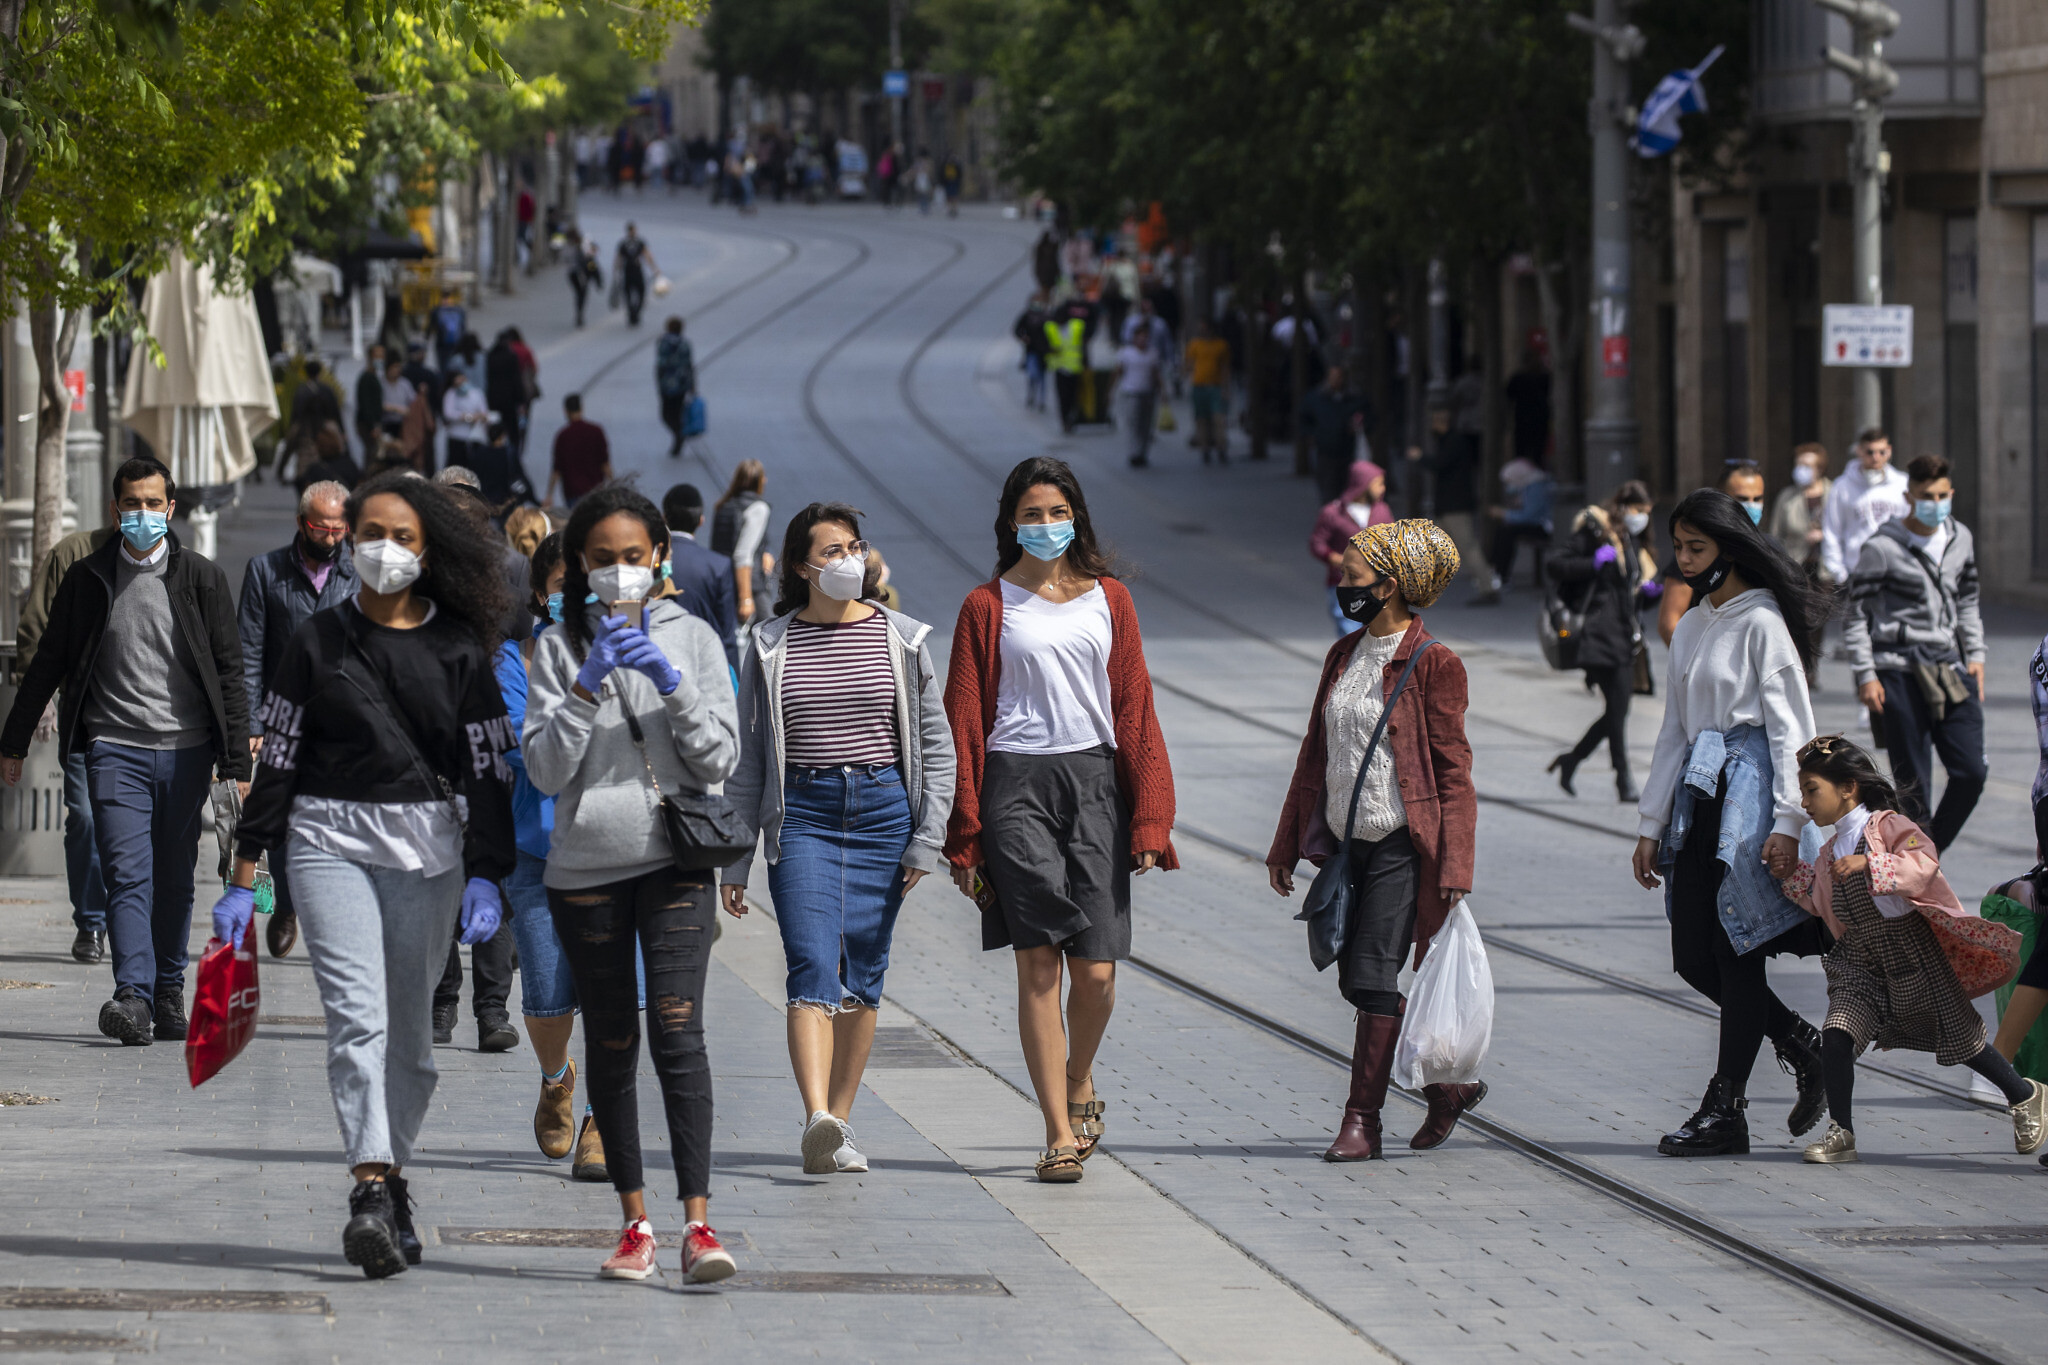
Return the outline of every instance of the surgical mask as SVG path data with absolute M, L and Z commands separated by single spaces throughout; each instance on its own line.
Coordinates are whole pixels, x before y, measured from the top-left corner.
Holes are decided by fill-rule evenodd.
M 1650 519 L 1648 512 L 1626 512 L 1623 517 L 1624 525 L 1631 536 L 1639 536 L 1647 529 Z
M 1741 504 L 1749 516 L 1753 524 L 1760 524 L 1764 509 L 1764 505 L 1761 499 L 1755 500 L 1743 500 Z
M 1037 524 L 1017 525 L 1015 530 L 1020 546 L 1034 557 L 1043 561 L 1054 561 L 1063 555 L 1072 542 L 1075 534 L 1075 524 L 1070 520 Z
M 838 601 L 852 601 L 861 596 L 865 578 L 865 557 L 848 554 L 822 568 L 813 567 L 816 573 L 816 586 L 827 596 Z
M 168 513 L 145 510 L 122 511 L 120 518 L 121 535 L 136 552 L 143 552 L 148 550 L 165 536 L 169 523 Z
M 591 590 L 600 602 L 608 604 L 624 601 L 645 601 L 655 581 L 652 568 L 641 565 L 612 564 L 588 571 L 588 582 Z
M 406 589 L 422 575 L 421 556 L 392 541 L 381 539 L 359 543 L 356 548 L 354 558 L 359 576 L 365 587 L 378 594 L 392 594 Z
M 1363 626 L 1369 624 L 1385 606 L 1385 600 L 1374 593 L 1372 586 L 1358 586 L 1340 585 L 1335 588 L 1339 609 L 1345 617 Z
M 1794 484 L 1802 488 L 1811 486 L 1817 477 L 1817 471 L 1813 466 L 1802 464 L 1794 466 L 1791 475 Z
M 1915 520 L 1931 529 L 1938 527 L 1948 519 L 1952 510 L 1952 499 L 1941 499 L 1923 498 L 1916 499 L 1913 505 Z
M 548 594 L 546 600 L 546 609 L 550 620 L 558 625 L 563 622 L 563 594 L 559 591 Z
M 1683 580 L 1696 600 L 1706 597 L 1721 587 L 1726 580 L 1733 567 L 1724 555 L 1718 555 L 1709 567 L 1698 574 L 1683 576 Z

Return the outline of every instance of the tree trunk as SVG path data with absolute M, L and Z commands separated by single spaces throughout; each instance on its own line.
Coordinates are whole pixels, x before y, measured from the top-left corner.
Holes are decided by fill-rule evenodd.
M 1301 408 L 1307 389 L 1307 338 L 1306 333 L 1307 297 L 1307 281 L 1305 267 L 1296 265 L 1293 284 L 1293 313 L 1294 325 L 1290 341 L 1290 395 L 1289 428 L 1293 435 L 1294 457 L 1294 472 L 1297 477 L 1313 476 L 1314 470 L 1310 452 L 1308 434 L 1300 418 Z
M 74 348 L 81 310 L 62 309 L 46 294 L 33 299 L 28 306 L 32 347 L 38 369 L 31 564 L 42 565 L 61 535 L 65 487 L 65 445 L 72 397 L 64 381 L 64 369 Z
M 1268 458 L 1266 371 L 1267 364 L 1268 334 L 1265 322 L 1263 286 L 1254 300 L 1241 301 L 1240 310 L 1244 316 L 1245 359 L 1247 387 L 1245 412 L 1250 443 L 1250 458 L 1257 461 Z

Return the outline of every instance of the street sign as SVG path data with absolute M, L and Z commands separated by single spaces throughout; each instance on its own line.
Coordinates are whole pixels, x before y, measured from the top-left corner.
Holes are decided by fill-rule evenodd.
M 900 98 L 906 96 L 909 90 L 909 81 L 907 72 L 903 70 L 886 70 L 883 76 L 883 93 L 889 98 Z
M 1869 368 L 1904 368 L 1912 366 L 1913 307 L 1905 305 L 1825 305 L 1823 309 L 1823 364 L 1827 366 Z

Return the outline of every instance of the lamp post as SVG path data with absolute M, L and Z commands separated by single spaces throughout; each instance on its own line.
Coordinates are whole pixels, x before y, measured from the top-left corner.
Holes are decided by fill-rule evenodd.
M 1588 500 L 1602 499 L 1621 483 L 1637 476 L 1639 427 L 1634 414 L 1630 370 L 1631 229 L 1628 200 L 1627 64 L 1643 52 L 1647 40 L 1635 26 L 1619 22 L 1620 0 L 1595 0 L 1593 18 L 1568 13 L 1566 20 L 1575 30 L 1593 37 L 1593 93 L 1587 111 L 1591 139 L 1593 292 L 1589 304 L 1598 351 L 1590 387 L 1590 407 L 1583 429 L 1583 476 Z
M 1882 58 L 1883 40 L 1898 29 L 1901 16 L 1881 0 L 1814 0 L 1817 4 L 1848 19 L 1854 36 L 1854 55 L 1829 46 L 1822 50 L 1827 64 L 1849 76 L 1854 96 L 1849 157 L 1853 196 L 1853 257 L 1857 303 L 1871 306 L 1882 305 L 1882 192 L 1891 159 L 1882 142 L 1883 101 L 1897 89 L 1899 76 Z M 1854 375 L 1854 404 L 1858 431 L 1882 425 L 1882 397 L 1878 370 L 1859 366 Z

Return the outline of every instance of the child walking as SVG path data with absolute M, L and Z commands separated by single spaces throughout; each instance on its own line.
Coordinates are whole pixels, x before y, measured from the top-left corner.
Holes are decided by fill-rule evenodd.
M 2017 1152 L 2031 1153 L 2048 1137 L 2048 1088 L 2022 1077 L 1987 1041 L 1983 1023 L 1968 1001 L 2007 982 L 2017 967 L 2019 934 L 1965 910 L 1943 876 L 1931 838 L 1897 810 L 1897 791 L 1864 751 L 1838 736 L 1821 736 L 1804 745 L 1798 755 L 1802 805 L 1816 826 L 1834 826 L 1833 840 L 1818 855 L 1824 871 L 1802 861 L 1783 885 L 1787 897 L 1824 921 L 1837 941 L 1823 959 L 1830 1006 L 1822 1029 L 1822 1062 L 1830 1122 L 1825 1138 L 1803 1150 L 1807 1163 L 1837 1164 L 1858 1160 L 1851 1110 L 1855 1058 L 1869 1045 L 1933 1052 L 1941 1065 L 1965 1065 L 1999 1087 L 2009 1099 Z

